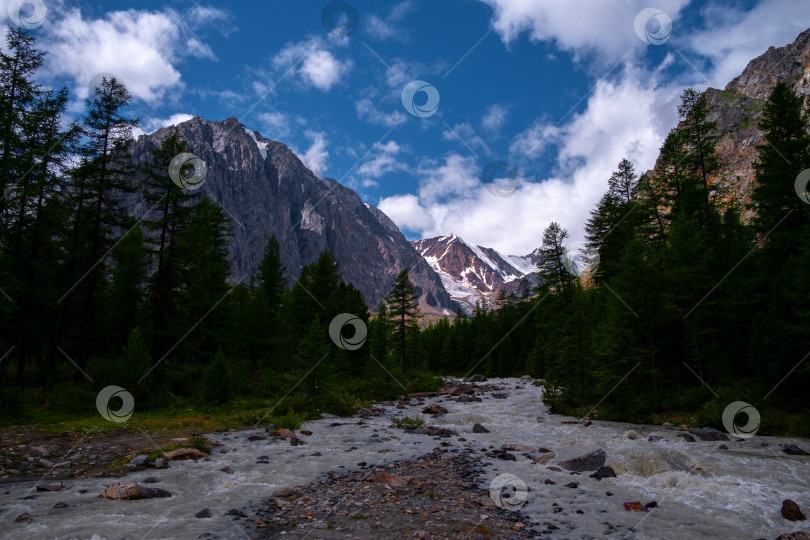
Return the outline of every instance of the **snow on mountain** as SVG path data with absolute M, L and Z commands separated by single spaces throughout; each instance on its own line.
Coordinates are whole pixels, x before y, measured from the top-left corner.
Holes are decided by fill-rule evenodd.
M 471 311 L 475 304 L 482 301 L 492 305 L 501 291 L 518 293 L 522 285 L 536 283 L 536 252 L 525 256 L 505 255 L 494 249 L 468 243 L 454 234 L 410 242 L 439 275 L 446 290 L 455 301 L 459 302 L 467 312 Z

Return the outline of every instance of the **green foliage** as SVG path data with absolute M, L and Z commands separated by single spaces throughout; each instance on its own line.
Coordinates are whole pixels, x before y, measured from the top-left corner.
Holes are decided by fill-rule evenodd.
M 412 418 L 407 416 L 395 420 L 395 425 L 399 428 L 408 430 L 415 429 L 423 427 L 425 423 L 423 419 L 419 418 Z
M 216 405 L 221 405 L 227 403 L 231 396 L 231 378 L 228 367 L 229 367 L 224 354 L 220 348 L 216 354 L 213 361 L 207 366 L 204 376 L 204 397 L 207 402 Z

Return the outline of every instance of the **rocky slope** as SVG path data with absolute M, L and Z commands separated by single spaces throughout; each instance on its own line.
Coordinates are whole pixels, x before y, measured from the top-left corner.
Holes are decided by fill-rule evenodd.
M 410 242 L 440 276 L 445 287 L 453 299 L 460 303 L 468 312 L 478 301 L 485 300 L 493 305 L 500 290 L 517 293 L 522 279 L 526 278 L 530 283 L 535 283 L 537 252 L 524 256 L 512 256 L 504 255 L 494 249 L 470 244 L 454 234 Z
M 755 179 L 753 164 L 757 156 L 756 146 L 762 142 L 762 133 L 757 126 L 764 103 L 778 82 L 786 82 L 800 95 L 805 97 L 805 109 L 810 108 L 810 100 L 806 99 L 810 92 L 810 28 L 800 34 L 795 41 L 783 47 L 770 47 L 765 53 L 749 62 L 742 74 L 734 79 L 722 90 L 709 88 L 704 92 L 714 111 L 710 119 L 715 121 L 721 138 L 715 148 L 723 166 L 718 178 L 713 179 L 721 185 L 728 187 L 732 196 L 742 202 L 749 202 L 752 183 Z
M 230 251 L 232 272 L 236 279 L 251 275 L 257 268 L 268 240 L 273 234 L 279 242 L 291 285 L 304 265 L 314 262 L 322 251 L 328 249 L 340 261 L 343 278 L 361 290 L 368 305 L 372 310 L 389 291 L 398 272 L 407 267 L 419 294 L 421 308 L 428 313 L 453 313 L 454 304 L 442 285 L 441 279 L 414 249 L 387 216 L 375 208 L 366 206 L 354 191 L 328 178 L 319 178 L 308 169 L 288 147 L 249 130 L 232 117 L 218 123 L 197 117 L 176 126 L 191 151 L 206 163 L 208 171 L 202 190 L 221 205 L 231 219 L 231 238 Z M 139 137 L 133 148 L 133 161 L 143 163 L 173 128 L 164 128 L 151 134 Z M 144 200 L 139 196 L 129 201 L 131 212 L 140 218 L 147 210 Z

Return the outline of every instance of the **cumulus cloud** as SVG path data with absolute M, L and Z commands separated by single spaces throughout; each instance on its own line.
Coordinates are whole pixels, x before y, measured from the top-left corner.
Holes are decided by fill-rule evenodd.
M 510 45 L 525 32 L 531 41 L 553 42 L 559 49 L 573 53 L 575 58 L 594 55 L 605 61 L 614 62 L 634 48 L 641 49 L 644 45 L 635 34 L 633 24 L 636 16 L 641 9 L 635 2 L 612 2 L 597 0 L 533 1 L 529 0 L 481 0 L 493 9 L 493 27 L 505 44 Z M 656 7 L 665 12 L 675 21 L 687 2 L 676 0 L 656 0 L 642 7 Z
M 174 126 L 192 119 L 194 115 L 183 113 L 178 113 L 166 118 L 154 118 L 142 120 L 141 125 L 133 130 L 133 136 L 136 138 L 143 134 L 150 134 L 164 127 Z
M 379 206 L 403 228 L 423 237 L 455 233 L 473 243 L 494 247 L 507 253 L 526 254 L 541 245 L 543 231 L 551 221 L 557 221 L 570 231 L 573 247 L 579 247 L 584 240 L 583 227 L 590 211 L 607 188 L 607 179 L 624 156 L 634 162 L 639 173 L 651 168 L 658 154 L 659 147 L 668 130 L 675 124 L 679 86 L 660 86 L 645 73 L 627 67 L 618 81 L 599 80 L 582 112 L 571 116 L 564 125 L 555 127 L 539 121 L 512 141 L 512 149 L 518 152 L 527 151 L 539 139 L 541 147 L 550 139 L 558 152 L 554 172 L 532 176 L 525 172 L 517 191 L 511 197 L 496 197 L 486 189 L 481 179 L 481 165 L 473 157 L 456 153 L 445 155 L 440 161 L 425 161 L 416 170 L 420 188 L 415 199 L 399 195 L 381 200 Z
M 176 66 L 186 56 L 215 60 L 215 55 L 209 46 L 193 34 L 200 25 L 228 19 L 227 12 L 215 8 L 198 6 L 185 18 L 170 8 L 159 11 L 128 10 L 107 12 L 103 18 L 88 18 L 79 8 L 69 8 L 62 12 L 55 10 L 49 16 L 43 44 L 48 53 L 46 69 L 53 76 L 67 76 L 75 82 L 75 94 L 81 99 L 88 97 L 90 81 L 99 73 L 111 73 L 125 83 L 130 93 L 136 98 L 152 103 L 164 97 L 168 91 L 181 85 L 181 75 Z
M 314 87 L 324 91 L 330 90 L 334 85 L 338 84 L 351 68 L 352 64 L 351 60 L 340 61 L 328 49 L 327 43 L 319 38 L 310 38 L 303 41 L 287 44 L 272 58 L 271 62 L 275 71 L 275 76 L 280 77 L 292 71 L 298 75 L 298 80 L 306 86 Z
M 302 117 L 289 115 L 278 111 L 261 113 L 256 116 L 260 127 L 259 131 L 263 136 L 272 140 L 283 141 L 288 141 L 293 134 L 293 126 L 297 125 L 299 128 L 306 125 L 306 121 Z
M 409 194 L 397 195 L 381 199 L 377 206 L 381 210 L 387 215 L 401 228 L 417 231 L 431 230 L 435 228 L 431 217 L 420 204 L 419 200 L 415 195 Z
M 400 111 L 396 110 L 389 113 L 385 113 L 377 109 L 370 99 L 364 98 L 354 103 L 358 118 L 372 124 L 390 127 L 403 122 L 407 119 L 406 115 Z
M 309 130 L 304 133 L 312 142 L 306 151 L 302 153 L 296 150 L 295 152 L 300 158 L 304 165 L 319 177 L 323 177 L 328 163 L 329 153 L 327 150 L 328 142 L 325 133 Z
M 357 169 L 358 175 L 367 179 L 377 179 L 385 175 L 390 173 L 408 170 L 408 166 L 399 160 L 399 156 L 403 153 L 403 147 L 396 142 L 392 140 L 384 144 L 378 144 L 373 151 L 373 156 L 369 159 L 365 160 Z

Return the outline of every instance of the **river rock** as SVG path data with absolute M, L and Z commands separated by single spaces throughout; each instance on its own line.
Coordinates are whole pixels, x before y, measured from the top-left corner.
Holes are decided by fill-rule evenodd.
M 626 431 L 624 435 L 626 439 L 632 440 L 636 440 L 640 438 L 641 436 L 639 433 L 633 430 L 628 430 L 630 431 Z
M 796 445 L 797 444 L 790 444 L 785 446 L 782 450 L 785 453 L 789 455 L 801 455 L 805 456 L 810 454 Z
M 249 442 L 250 441 L 257 441 L 266 440 L 266 438 L 265 436 L 257 435 L 252 435 L 248 437 Z
M 517 452 L 532 452 L 534 451 L 533 447 L 526 446 L 517 444 L 505 444 L 501 446 L 502 450 Z
M 61 484 L 40 484 L 36 486 L 36 491 L 40 492 L 44 491 L 49 492 L 53 492 L 61 490 L 64 486 Z
M 528 381 L 532 381 L 533 379 L 533 377 L 532 376 L 527 374 L 528 375 L 521 376 L 520 379 L 523 380 Z
M 67 503 L 63 502 L 58 502 L 52 507 L 55 509 L 60 509 L 67 508 L 69 505 Z
M 508 396 L 508 394 L 506 393 L 493 393 L 492 396 L 495 399 L 506 399 Z
M 163 469 L 167 469 L 170 467 L 169 462 L 167 459 L 163 458 L 156 458 L 153 464 L 153 468 L 160 470 Z
M 803 531 L 792 532 L 783 534 L 779 536 L 776 540 L 810 540 L 810 534 Z
M 172 497 L 171 493 L 165 490 L 159 488 L 145 487 L 133 482 L 119 482 L 105 489 L 102 495 L 106 498 L 117 500 L 133 500 Z
M 487 378 L 484 376 L 480 374 L 475 374 L 470 377 L 467 381 L 472 382 L 486 382 Z
M 300 430 L 299 432 L 301 435 L 310 436 L 314 433 L 313 432 L 308 430 Z
M 679 433 L 678 436 L 682 438 L 688 442 L 695 442 L 695 438 L 691 435 L 687 433 Z
M 212 517 L 212 513 L 210 509 L 208 508 L 204 508 L 195 514 L 195 517 L 199 519 L 205 519 L 210 518 Z
M 598 480 L 605 478 L 617 477 L 616 476 L 615 472 L 612 467 L 608 466 L 602 466 L 594 473 L 589 476 Z
M 560 466 L 570 471 L 578 472 L 591 471 L 595 471 L 604 465 L 606 458 L 605 450 L 599 449 L 595 451 L 580 457 L 564 461 L 559 463 Z
M 164 454 L 164 458 L 171 460 L 180 460 L 191 459 L 195 460 L 206 457 L 206 454 L 194 448 L 181 448 L 169 452 Z
M 467 395 L 462 395 L 457 398 L 456 401 L 461 403 L 480 402 L 483 400 L 480 397 Z
M 130 460 L 129 464 L 134 465 L 140 467 L 148 467 L 148 456 L 143 454 L 135 457 Z
M 434 403 L 425 407 L 422 411 L 423 414 L 427 414 L 438 415 L 445 414 L 449 411 L 443 407 L 435 403 Z
M 277 429 L 273 431 L 272 431 L 271 435 L 277 437 L 290 438 L 295 437 L 295 433 L 288 429 Z
M 16 517 L 15 522 L 20 523 L 30 523 L 34 521 L 33 517 L 28 513 L 22 513 Z
M 551 453 L 547 454 L 545 454 L 538 457 L 532 460 L 532 464 L 534 464 L 543 463 L 552 459 L 555 457 L 555 454 Z
M 289 487 L 280 487 L 273 491 L 271 495 L 273 497 L 288 497 L 293 495 L 293 490 Z
M 709 427 L 705 427 L 703 428 L 691 428 L 687 431 L 692 434 L 696 436 L 702 441 L 727 441 L 729 440 L 725 433 L 713 428 Z
M 490 433 L 490 431 L 479 423 L 475 423 L 472 429 L 473 433 Z
M 230 467 L 228 466 L 226 466 L 218 470 L 227 474 L 234 474 L 234 470 Z
M 806 519 L 800 508 L 797 503 L 789 499 L 785 499 L 782 503 L 781 512 L 782 516 L 786 519 L 790 521 L 802 521 Z
M 641 511 L 644 507 L 641 502 L 637 501 L 627 501 L 629 502 L 624 502 L 623 506 L 625 511 Z
M 295 437 L 290 438 L 290 445 L 292 446 L 296 446 L 303 445 L 306 443 L 305 442 L 297 437 L 293 436 Z

